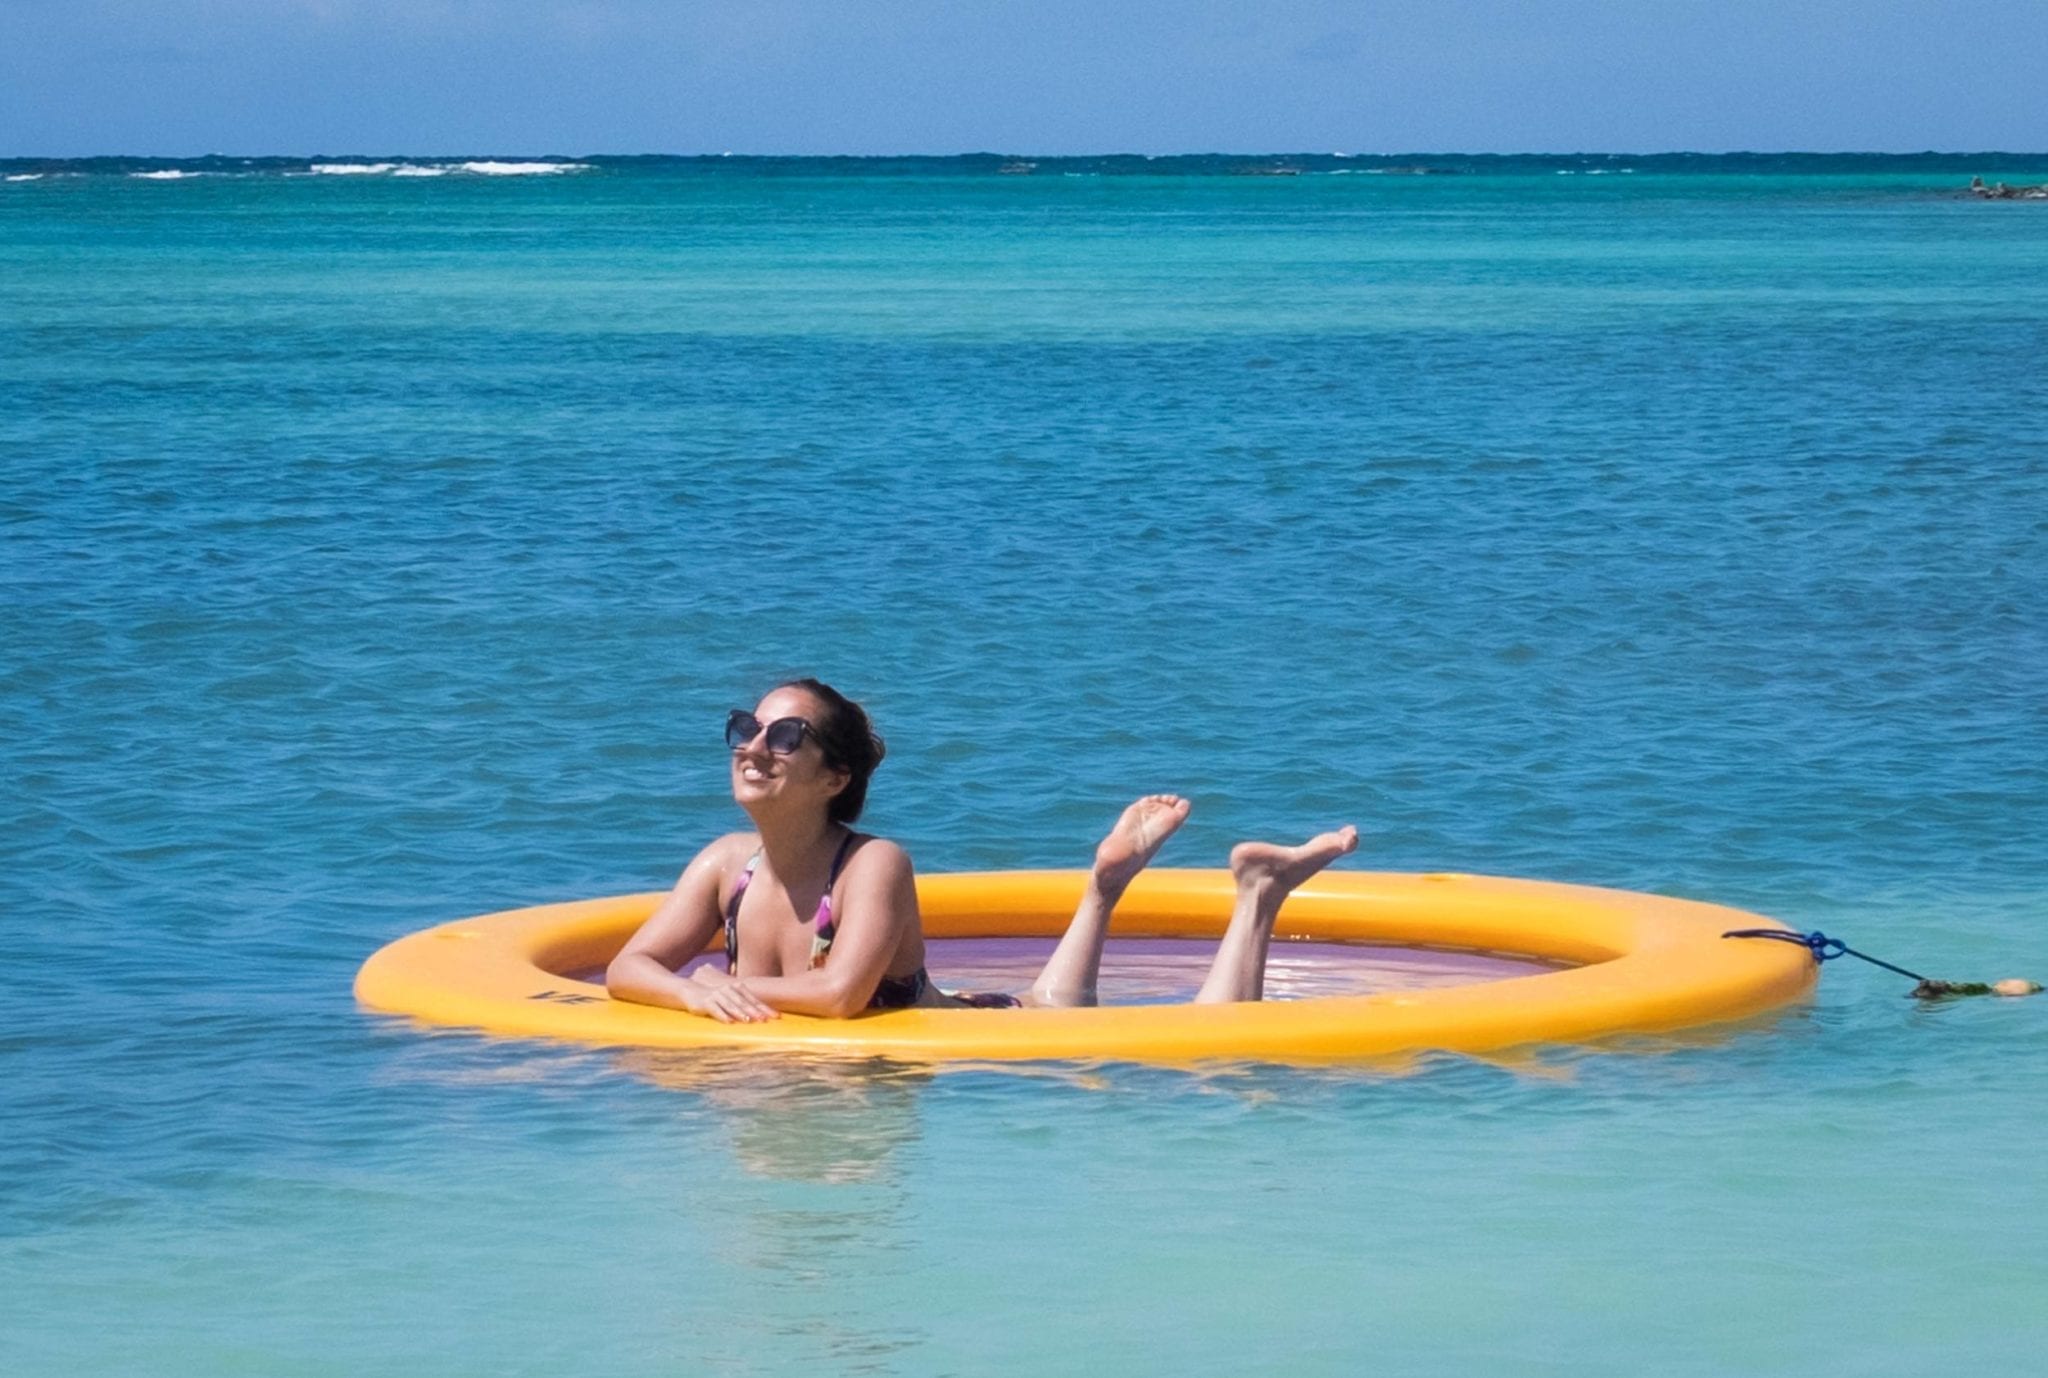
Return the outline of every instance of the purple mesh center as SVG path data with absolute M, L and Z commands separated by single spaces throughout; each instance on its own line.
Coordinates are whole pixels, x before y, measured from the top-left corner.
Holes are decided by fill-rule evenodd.
M 1485 983 L 1557 970 L 1556 966 L 1524 957 L 1331 943 L 1275 941 L 1268 956 L 1265 995 L 1268 1000 L 1292 1000 Z M 1105 949 L 1099 987 L 1100 1003 L 1114 1005 L 1177 1003 L 1192 998 L 1206 974 L 1217 946 L 1213 940 L 1112 938 Z M 935 983 L 947 990 L 1020 993 L 1031 984 L 1055 946 L 1046 938 L 927 939 L 927 966 Z M 722 956 L 714 954 L 694 960 L 685 970 L 704 962 L 722 962 Z

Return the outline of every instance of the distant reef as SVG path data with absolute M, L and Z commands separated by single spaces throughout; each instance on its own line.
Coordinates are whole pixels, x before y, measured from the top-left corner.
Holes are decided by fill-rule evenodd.
M 1968 190 L 1973 195 L 1981 199 L 2016 200 L 2039 200 L 2048 201 L 2048 183 L 2033 185 L 2009 185 L 2001 181 L 1987 185 L 1979 175 L 1971 179 Z

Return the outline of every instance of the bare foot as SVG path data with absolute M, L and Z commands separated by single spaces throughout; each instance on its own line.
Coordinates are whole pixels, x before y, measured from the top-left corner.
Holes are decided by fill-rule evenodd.
M 1121 890 L 1150 862 L 1167 839 L 1188 817 L 1192 804 L 1177 795 L 1158 794 L 1142 797 L 1126 808 L 1097 849 L 1093 870 L 1096 880 L 1106 888 Z
M 1262 842 L 1244 842 L 1232 849 L 1230 867 L 1240 889 L 1278 890 L 1282 894 L 1289 892 L 1339 857 L 1353 851 L 1357 847 L 1358 836 L 1355 826 L 1347 825 L 1337 830 L 1321 834 L 1298 846 L 1288 847 Z

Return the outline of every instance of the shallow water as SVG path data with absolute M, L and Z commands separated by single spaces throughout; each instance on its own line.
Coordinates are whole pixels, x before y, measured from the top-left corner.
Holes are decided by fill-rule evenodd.
M 775 674 L 816 671 L 867 700 L 892 742 L 868 818 L 932 871 L 1075 864 L 1132 792 L 1175 788 L 1197 804 L 1167 863 L 1214 866 L 1234 839 L 1361 823 L 1359 866 L 1533 875 L 1719 899 L 1955 979 L 2048 974 L 2048 643 L 2047 208 L 1956 199 L 1972 165 L 1396 176 L 999 175 L 974 168 L 600 165 L 539 177 L 53 176 L 0 186 L 1 874 L 18 977 L 0 998 L 0 1367 L 11 1373 L 1070 1372 L 1902 1373 L 1986 1364 L 2023 1372 L 2048 1339 L 2040 1121 L 2048 1000 L 1913 1006 L 1897 978 L 1838 962 L 1811 1007 L 1715 1035 L 1356 1071 L 892 1068 L 687 1059 L 487 1041 L 363 1016 L 347 992 L 360 959 L 400 932 L 464 913 L 663 885 L 698 842 L 731 825 L 718 723 Z

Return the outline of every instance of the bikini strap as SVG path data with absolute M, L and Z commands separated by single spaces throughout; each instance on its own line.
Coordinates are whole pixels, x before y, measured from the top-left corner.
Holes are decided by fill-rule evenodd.
M 728 975 L 737 975 L 738 917 L 741 901 L 763 853 L 757 849 L 748 859 L 736 881 L 724 913 L 724 933 Z
M 809 966 L 814 969 L 822 965 L 829 952 L 836 933 L 836 918 L 832 909 L 832 893 L 856 840 L 856 835 L 850 830 L 839 847 L 828 875 L 828 881 L 815 918 L 815 928 Z
M 849 830 L 837 851 L 828 876 L 826 898 L 829 899 L 831 891 L 843 869 L 858 835 Z

